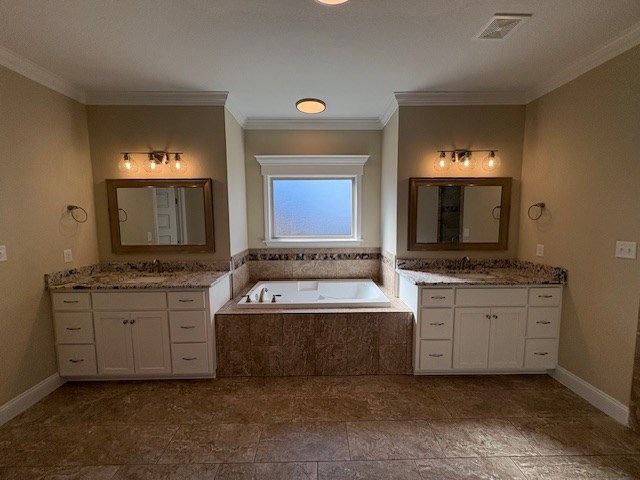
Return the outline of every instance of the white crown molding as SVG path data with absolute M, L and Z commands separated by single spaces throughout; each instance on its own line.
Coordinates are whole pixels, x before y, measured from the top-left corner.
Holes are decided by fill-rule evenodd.
M 84 104 L 85 96 L 82 89 L 48 70 L 5 48 L 0 45 L 0 64 L 7 68 L 48 88 L 75 100 Z
M 224 106 L 227 100 L 228 92 L 224 91 L 189 91 L 184 92 L 178 91 L 174 92 L 166 91 L 89 91 L 85 93 L 87 105 L 135 105 L 158 106 Z
M 384 129 L 390 119 L 399 107 L 398 103 L 395 97 L 389 102 L 387 107 L 384 111 L 380 117 L 381 128 Z
M 584 74 L 596 67 L 640 44 L 640 22 L 633 27 L 627 30 L 610 42 L 591 53 L 571 64 L 551 79 L 534 87 L 531 91 L 527 92 L 527 103 L 532 101 L 554 90 Z
M 431 106 L 448 105 L 452 106 L 479 105 L 524 105 L 526 102 L 525 92 L 467 92 L 462 91 L 456 92 L 438 91 L 430 92 L 426 91 L 424 92 L 395 92 L 395 97 L 399 106 Z
M 262 166 L 287 165 L 311 165 L 315 166 L 334 165 L 346 165 L 361 166 L 365 164 L 369 158 L 369 155 L 256 155 L 255 157 L 258 163 Z
M 380 130 L 382 126 L 379 118 L 328 118 L 310 119 L 288 118 L 247 118 L 243 125 L 246 130 Z

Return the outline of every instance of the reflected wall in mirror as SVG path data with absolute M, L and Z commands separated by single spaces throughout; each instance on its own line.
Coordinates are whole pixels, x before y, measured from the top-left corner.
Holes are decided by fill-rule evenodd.
M 511 178 L 410 178 L 409 229 L 409 250 L 507 250 L 508 232 L 511 185 Z
M 212 188 L 210 179 L 175 180 L 169 179 L 157 180 L 106 180 L 107 187 L 112 245 L 113 253 L 140 252 L 214 252 L 213 238 Z

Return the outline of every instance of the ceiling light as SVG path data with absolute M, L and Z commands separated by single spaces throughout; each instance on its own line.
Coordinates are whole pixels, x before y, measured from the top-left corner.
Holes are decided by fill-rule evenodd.
M 339 5 L 347 2 L 349 0 L 316 0 L 317 3 L 320 3 L 324 5 L 334 6 L 335 5 Z
M 310 98 L 306 98 L 300 100 L 296 102 L 296 107 L 300 112 L 308 114 L 317 114 L 323 112 L 326 108 L 326 103 L 318 99 Z

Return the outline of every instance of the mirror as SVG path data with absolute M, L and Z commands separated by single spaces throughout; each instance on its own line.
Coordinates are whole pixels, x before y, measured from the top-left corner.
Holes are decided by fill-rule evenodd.
M 117 253 L 148 252 L 213 252 L 212 180 L 208 179 L 175 180 L 169 179 L 158 180 L 147 179 L 143 180 L 106 180 L 112 245 L 112 252 Z
M 409 250 L 507 250 L 511 188 L 511 178 L 410 178 L 409 227 Z

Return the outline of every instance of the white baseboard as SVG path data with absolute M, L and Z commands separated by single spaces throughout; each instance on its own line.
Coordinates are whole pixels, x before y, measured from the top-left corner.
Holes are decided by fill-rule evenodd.
M 0 406 L 0 426 L 12 419 L 29 408 L 64 384 L 66 381 L 56 373 L 45 379 L 6 403 Z
M 614 398 L 562 367 L 558 366 L 555 370 L 549 372 L 550 376 L 574 392 L 594 406 L 602 411 L 623 425 L 628 426 L 629 418 L 629 408 Z

